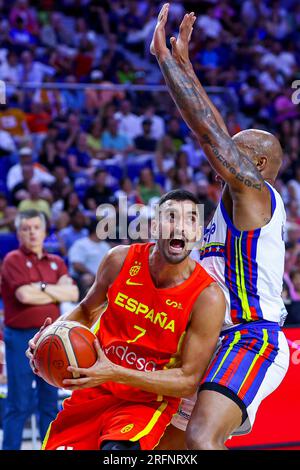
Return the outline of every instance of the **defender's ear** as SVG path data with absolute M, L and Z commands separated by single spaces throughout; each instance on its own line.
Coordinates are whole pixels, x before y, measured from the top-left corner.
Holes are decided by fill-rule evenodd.
M 261 172 L 266 168 L 267 162 L 268 160 L 266 156 L 262 156 L 258 157 L 258 158 L 256 162 L 257 169 Z

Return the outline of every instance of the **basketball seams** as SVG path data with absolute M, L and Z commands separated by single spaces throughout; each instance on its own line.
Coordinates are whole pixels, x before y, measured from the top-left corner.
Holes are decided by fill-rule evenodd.
M 79 367 L 80 363 L 80 355 L 75 353 L 76 348 L 73 349 L 73 337 L 76 345 L 76 337 L 78 342 L 82 344 L 83 348 L 88 349 L 87 353 L 89 357 L 92 350 L 96 361 L 96 352 L 91 343 L 94 336 L 90 329 L 78 322 L 68 321 L 60 321 L 48 326 L 42 333 L 36 342 L 36 347 L 35 352 L 36 354 L 40 346 L 42 346 L 44 359 L 41 358 L 45 366 L 44 371 L 45 375 L 45 379 L 48 383 L 47 376 L 49 379 L 49 383 L 57 387 L 61 387 L 61 378 L 59 374 L 58 376 L 53 368 L 53 355 L 59 354 L 64 355 L 64 365 L 65 373 L 67 373 L 66 369 L 69 365 L 75 367 Z M 75 373 L 70 373 L 72 378 L 79 378 L 81 374 Z M 79 329 L 83 328 L 88 331 L 90 335 L 86 334 Z M 71 335 L 73 329 L 76 331 Z M 57 349 L 56 353 L 53 349 Z
M 54 337 L 57 336 L 57 331 L 58 331 L 60 327 L 59 324 L 51 335 L 50 341 L 47 353 L 47 359 L 48 373 L 53 383 L 57 384 L 57 382 L 53 375 L 51 371 L 51 347 L 54 341 Z M 63 344 L 62 340 L 61 343 Z
M 77 334 L 87 345 L 88 346 L 89 346 L 92 351 L 96 354 L 95 350 L 91 345 L 85 336 L 80 333 L 80 331 L 76 331 L 73 333 L 74 335 Z M 74 354 L 76 358 L 77 364 L 79 364 L 78 357 L 77 359 L 76 354 L 74 350 Z M 97 359 L 97 354 L 96 356 L 96 361 Z M 91 334 L 93 335 L 92 331 Z

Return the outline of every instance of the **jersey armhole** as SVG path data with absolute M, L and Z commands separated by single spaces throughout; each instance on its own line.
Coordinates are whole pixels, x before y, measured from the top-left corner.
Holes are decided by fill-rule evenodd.
M 275 211 L 276 207 L 276 198 L 273 189 L 269 183 L 265 182 L 268 189 L 270 193 L 271 199 L 271 216 L 272 218 Z

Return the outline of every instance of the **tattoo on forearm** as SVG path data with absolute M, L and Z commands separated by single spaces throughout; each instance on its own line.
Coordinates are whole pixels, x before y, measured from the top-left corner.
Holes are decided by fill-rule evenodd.
M 167 85 L 174 101 L 186 122 L 198 137 L 205 151 L 213 166 L 216 166 L 217 171 L 220 164 L 237 180 L 247 187 L 261 190 L 263 185 L 263 179 L 260 174 L 255 168 L 250 159 L 239 151 L 231 139 L 219 125 L 209 104 L 204 89 L 198 85 L 196 80 L 190 71 L 184 71 L 176 62 L 170 54 L 168 57 L 160 62 L 160 67 L 164 76 Z M 222 148 L 222 155 L 219 149 Z
M 204 143 L 203 145 L 204 149 L 207 144 L 212 150 L 217 159 L 235 178 L 246 186 L 251 187 L 258 190 L 262 189 L 262 181 L 254 181 L 247 176 L 249 172 L 248 168 L 245 168 L 245 160 L 247 160 L 248 165 L 249 163 L 247 157 L 242 154 L 239 158 L 239 162 L 238 169 L 236 163 L 234 166 L 228 162 L 220 152 L 216 146 L 211 140 L 207 134 L 202 135 Z

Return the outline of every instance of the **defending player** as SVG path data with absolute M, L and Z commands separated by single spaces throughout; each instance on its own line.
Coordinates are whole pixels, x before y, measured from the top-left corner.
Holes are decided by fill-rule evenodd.
M 189 395 L 196 390 L 198 384 L 207 367 L 215 348 L 224 318 L 225 300 L 221 290 L 201 266 L 190 258 L 190 243 L 199 239 L 201 231 L 196 197 L 185 191 L 172 191 L 161 198 L 159 223 L 154 223 L 154 230 L 158 231 L 159 237 L 156 243 L 138 244 L 117 247 L 111 250 L 99 267 L 95 282 L 85 298 L 73 312 L 66 315 L 65 319 L 78 321 L 90 327 L 94 324 L 98 317 L 99 306 L 108 301 L 107 307 L 99 319 L 98 342 L 99 361 L 90 369 L 69 369 L 78 371 L 83 378 L 65 381 L 66 387 L 76 391 L 64 403 L 64 407 L 50 427 L 42 448 L 51 450 L 58 449 L 102 449 L 106 450 L 137 449 L 154 449 L 178 408 L 180 397 Z M 27 355 L 31 359 L 37 337 L 30 341 Z M 163 238 L 162 233 L 168 227 L 169 239 Z
M 280 328 L 284 321 L 286 313 L 281 296 L 285 246 L 283 239 L 285 216 L 283 201 L 273 186 L 282 162 L 282 149 L 277 139 L 268 132 L 252 129 L 240 132 L 231 139 L 221 116 L 208 97 L 195 74 L 188 55 L 188 44 L 195 19 L 194 13 L 185 16 L 181 24 L 178 40 L 171 38 L 172 54 L 166 46 L 165 29 L 168 13 L 168 3 L 161 10 L 150 50 L 155 54 L 171 94 L 185 121 L 196 135 L 211 165 L 225 182 L 221 201 L 205 233 L 202 255 L 202 265 L 221 286 L 226 298 L 226 315 L 221 337 L 222 342 L 203 380 L 186 434 L 187 447 L 191 449 L 222 449 L 229 435 L 246 433 L 251 430 L 258 407 L 263 399 L 278 387 L 286 373 L 289 361 L 289 349 L 284 335 Z M 178 429 L 185 430 L 194 402 L 183 400 L 180 410 L 173 423 Z M 171 427 L 160 448 L 183 448 L 183 434 Z

